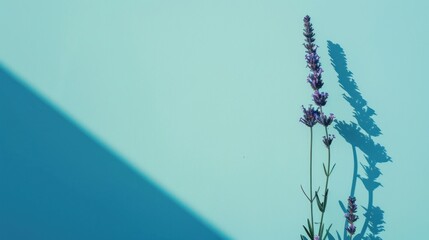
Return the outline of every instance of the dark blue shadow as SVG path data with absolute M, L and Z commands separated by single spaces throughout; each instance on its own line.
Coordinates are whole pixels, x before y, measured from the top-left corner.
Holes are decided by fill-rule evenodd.
M 355 195 L 357 179 L 360 179 L 368 193 L 368 205 L 363 208 L 365 212 L 361 221 L 364 221 L 362 228 L 353 238 L 355 240 L 379 240 L 383 239 L 379 235 L 384 229 L 385 222 L 383 218 L 384 212 L 380 207 L 374 205 L 374 191 L 382 185 L 378 179 L 382 173 L 378 165 L 381 163 L 391 162 L 391 158 L 387 155 L 385 147 L 374 141 L 373 139 L 381 134 L 381 130 L 376 124 L 372 117 L 376 114 L 374 110 L 367 105 L 367 101 L 363 98 L 351 71 L 348 70 L 346 56 L 342 47 L 338 44 L 328 41 L 328 49 L 332 65 L 337 73 L 340 86 L 346 92 L 343 96 L 353 109 L 353 116 L 357 122 L 336 121 L 335 128 L 344 139 L 350 144 L 352 149 L 353 171 L 352 183 L 350 193 L 350 197 Z M 364 155 L 366 161 L 358 161 L 357 152 L 358 148 Z M 358 174 L 358 163 L 362 166 L 364 174 Z M 344 228 L 343 235 L 343 239 L 349 239 Z M 345 213 L 346 208 L 342 202 L 340 202 L 341 207 Z M 342 238 L 337 233 L 338 240 Z
M 0 65 L 0 239 L 15 240 L 107 240 L 111 239 L 130 240 L 136 239 L 143 240 L 171 239 L 192 240 L 214 240 L 227 239 L 222 234 L 217 232 L 157 187 L 150 181 L 127 165 L 123 160 L 87 134 L 24 85 L 12 74 Z

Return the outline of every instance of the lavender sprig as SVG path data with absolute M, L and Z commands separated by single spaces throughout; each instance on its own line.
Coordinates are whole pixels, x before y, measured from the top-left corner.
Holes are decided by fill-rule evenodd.
M 313 163 L 312 157 L 313 145 L 313 126 L 317 124 L 317 121 L 319 113 L 318 109 L 314 109 L 311 105 L 306 109 L 303 107 L 304 116 L 300 118 L 300 122 L 311 128 L 310 129 L 310 145 L 309 178 L 309 194 L 307 194 L 303 191 L 310 203 L 310 219 L 307 219 L 307 226 L 303 226 L 305 231 L 308 235 L 309 239 L 314 240 L 318 238 L 318 236 L 315 236 L 314 229 L 314 217 L 313 204 L 314 200 L 313 193 L 313 171 L 312 167 Z M 307 62 L 307 66 L 313 71 L 308 75 L 307 80 L 315 91 L 318 89 L 324 84 L 321 81 L 321 74 L 323 70 L 320 67 L 319 57 L 316 52 L 316 48 L 313 29 L 310 21 L 310 17 L 306 16 L 304 19 L 304 31 L 305 41 L 304 45 L 307 50 L 305 58 Z M 302 234 L 300 239 L 306 239 Z
M 345 217 L 349 225 L 348 225 L 346 229 L 350 236 L 350 240 L 352 240 L 352 238 L 354 234 L 356 231 L 356 227 L 354 224 L 354 222 L 358 220 L 358 216 L 354 214 L 357 212 L 357 205 L 355 204 L 356 198 L 351 196 L 348 199 L 348 210 L 346 214 L 345 213 Z
M 305 38 L 304 48 L 306 48 L 306 53 L 305 57 L 307 66 L 310 70 L 307 80 L 314 92 L 312 96 L 313 103 L 319 107 L 316 121 L 325 127 L 325 135 L 322 140 L 327 148 L 328 153 L 327 166 L 323 164 L 324 171 L 326 177 L 324 193 L 322 201 L 320 200 L 318 192 L 316 190 L 315 197 L 317 200 L 318 206 L 321 213 L 321 218 L 319 224 L 319 231 L 317 236 L 321 239 L 325 239 L 328 233 L 329 227 L 324 238 L 325 231 L 323 222 L 324 216 L 326 210 L 328 190 L 329 178 L 333 170 L 335 165 L 331 167 L 330 147 L 335 136 L 328 133 L 328 126 L 333 122 L 334 116 L 333 114 L 326 116 L 323 111 L 322 107 L 326 105 L 329 94 L 325 92 L 321 92 L 320 90 L 324 84 L 322 77 L 323 70 L 320 61 L 320 57 L 317 52 L 317 46 L 315 43 L 315 34 L 311 21 L 310 23 L 311 18 L 308 15 L 304 17 L 304 30 L 303 34 Z M 315 235 L 310 236 L 311 240 Z

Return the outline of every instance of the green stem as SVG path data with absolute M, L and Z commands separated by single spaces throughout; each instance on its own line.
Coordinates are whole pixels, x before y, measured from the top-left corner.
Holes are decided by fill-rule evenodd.
M 312 177 L 313 173 L 312 172 L 312 165 L 313 165 L 312 161 L 313 137 L 313 127 L 310 127 L 310 198 L 311 216 L 311 222 L 313 231 L 311 232 L 313 235 L 314 238 L 314 226 L 313 209 L 313 188 L 312 184 L 313 180 Z
M 327 194 L 327 191 L 329 182 L 329 178 L 331 173 L 330 160 L 330 146 L 327 146 L 328 150 L 328 158 L 327 171 L 325 185 L 324 194 Z M 319 235 L 322 239 L 324 229 L 322 229 L 323 226 L 324 214 L 326 211 L 327 202 L 327 198 L 326 197 L 326 202 L 324 202 L 325 208 L 323 212 L 321 214 L 321 219 L 319 225 Z M 328 128 L 329 127 L 325 126 L 325 133 L 327 139 L 328 137 Z M 322 113 L 322 108 L 320 108 L 320 109 Z

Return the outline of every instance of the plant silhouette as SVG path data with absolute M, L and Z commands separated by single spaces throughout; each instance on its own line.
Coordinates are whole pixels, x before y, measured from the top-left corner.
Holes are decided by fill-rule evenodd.
M 328 51 L 331 59 L 331 63 L 337 73 L 339 85 L 345 92 L 343 96 L 353 109 L 353 116 L 357 122 L 347 122 L 343 120 L 336 120 L 334 127 L 339 133 L 352 147 L 353 172 L 350 192 L 350 196 L 354 196 L 358 179 L 360 180 L 368 193 L 368 201 L 367 206 L 363 208 L 365 212 L 362 219 L 364 222 L 360 232 L 353 237 L 354 240 L 383 240 L 379 235 L 384 229 L 385 222 L 383 218 L 384 212 L 379 206 L 375 206 L 374 201 L 374 193 L 376 189 L 382 185 L 379 180 L 382 173 L 378 165 L 382 163 L 391 162 L 391 157 L 387 155 L 385 147 L 374 141 L 374 138 L 381 135 L 381 130 L 376 124 L 373 118 L 376 114 L 375 110 L 368 106 L 367 102 L 363 97 L 353 76 L 352 72 L 348 70 L 346 56 L 342 47 L 338 44 L 328 41 Z M 337 238 L 346 240 L 351 238 L 347 234 L 344 227 L 343 238 L 337 231 Z M 363 153 L 365 160 L 358 161 L 358 149 Z M 359 175 L 358 168 L 359 163 L 364 172 Z M 344 204 L 340 201 L 339 203 L 343 211 L 346 212 Z M 330 239 L 335 239 L 331 234 Z

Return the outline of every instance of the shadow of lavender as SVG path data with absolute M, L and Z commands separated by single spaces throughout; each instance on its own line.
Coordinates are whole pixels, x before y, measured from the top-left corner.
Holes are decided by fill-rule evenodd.
M 391 162 L 391 157 L 387 155 L 385 147 L 372 139 L 382 134 L 380 129 L 376 124 L 372 117 L 376 115 L 375 110 L 368 106 L 367 101 L 363 98 L 351 71 L 348 70 L 346 56 L 342 47 L 338 44 L 328 41 L 328 49 L 332 65 L 337 73 L 339 85 L 346 93 L 343 94 L 344 99 L 350 104 L 353 109 L 353 115 L 356 121 L 347 122 L 343 120 L 336 120 L 334 127 L 343 138 L 351 145 L 352 151 L 353 169 L 352 182 L 350 192 L 350 197 L 355 195 L 357 180 L 359 179 L 363 184 L 368 193 L 368 200 L 367 206 L 363 208 L 365 212 L 363 215 L 364 221 L 362 228 L 353 238 L 355 240 L 382 240 L 379 234 L 384 231 L 384 212 L 379 206 L 375 206 L 374 201 L 374 192 L 378 187 L 382 186 L 378 179 L 382 173 L 377 164 Z M 337 232 L 337 238 L 346 240 L 351 238 L 347 234 L 345 228 L 348 222 L 345 222 L 342 239 L 339 232 Z M 365 160 L 358 160 L 357 150 L 360 150 L 364 155 Z M 345 214 L 346 206 L 340 200 L 339 204 Z M 363 174 L 358 174 L 358 164 L 362 165 Z M 331 234 L 328 239 L 335 239 Z

